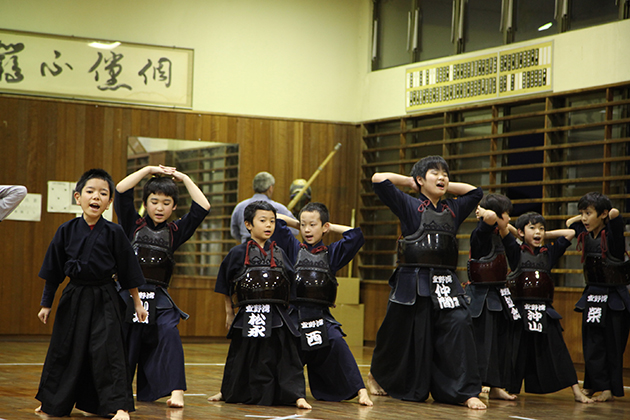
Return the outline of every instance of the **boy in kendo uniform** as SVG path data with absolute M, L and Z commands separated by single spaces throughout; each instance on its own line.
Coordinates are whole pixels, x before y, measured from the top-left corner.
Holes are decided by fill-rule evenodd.
M 520 319 L 520 314 L 513 301 L 506 283 L 508 264 L 500 232 L 507 234 L 507 226 L 509 222 L 509 214 L 512 210 L 512 204 L 508 198 L 499 194 L 488 194 L 483 197 L 476 211 L 478 222 L 470 237 L 470 258 L 468 262 L 469 283 L 466 287 L 466 293 L 471 299 L 470 308 L 475 338 L 479 369 L 483 385 L 490 387 L 489 398 L 513 400 L 517 397 L 509 394 L 504 390 L 509 380 L 511 348 L 509 348 L 510 338 L 510 320 Z
M 421 402 L 426 400 L 430 393 L 435 401 L 453 404 L 462 404 L 472 409 L 487 409 L 478 397 L 481 387 L 470 314 L 464 298 L 464 292 L 456 275 L 458 252 L 456 232 L 469 213 L 475 209 L 483 194 L 481 189 L 465 183 L 449 182 L 448 163 L 440 156 L 428 156 L 415 163 L 410 177 L 392 173 L 377 173 L 372 176 L 373 188 L 380 199 L 399 218 L 403 239 L 399 240 L 398 266 L 390 279 L 391 290 L 385 318 L 378 331 L 368 382 L 370 392 L 377 395 L 390 395 L 395 398 Z M 412 197 L 396 187 L 407 187 L 419 192 L 419 198 Z M 447 191 L 459 198 L 441 200 Z
M 121 227 L 103 218 L 102 214 L 112 204 L 114 184 L 109 174 L 101 169 L 91 169 L 83 174 L 77 183 L 74 194 L 77 204 L 81 206 L 83 215 L 62 224 L 55 234 L 46 253 L 39 276 L 46 280 L 38 317 L 43 323 L 47 323 L 57 288 L 68 276 L 70 280 L 63 292 L 58 304 L 50 344 L 44 365 L 38 392 L 36 398 L 43 404 L 35 410 L 40 416 L 69 417 L 73 408 L 101 416 L 116 413 L 112 420 L 129 420 L 129 412 L 134 410 L 133 392 L 125 354 L 123 330 L 123 303 L 116 289 L 115 273 L 119 285 L 133 297 L 134 308 L 141 320 L 148 316 L 139 297 L 138 288 L 146 282 L 128 239 Z
M 512 394 L 519 394 L 524 379 L 526 392 L 540 394 L 552 393 L 568 387 L 572 389 L 575 401 L 592 404 L 593 400 L 584 395 L 579 388 L 575 369 L 562 335 L 561 317 L 552 306 L 554 286 L 550 271 L 569 246 L 575 232 L 570 229 L 563 229 L 545 233 L 545 218 L 538 213 L 530 212 L 518 217 L 516 224 L 517 233 L 523 240 L 523 245 L 519 246 L 514 237 L 503 232 L 506 253 L 512 272 L 508 275 L 507 282 L 513 299 L 521 313 L 521 319 L 512 323 L 512 343 L 513 353 L 511 379 L 507 391 Z M 552 245 L 544 245 L 545 237 L 558 237 Z
M 296 342 L 299 335 L 298 327 L 288 314 L 288 305 L 295 292 L 293 267 L 283 251 L 270 239 L 275 229 L 276 210 L 268 201 L 254 201 L 244 209 L 244 223 L 251 235 L 247 241 L 231 249 L 221 264 L 217 277 L 215 292 L 225 295 L 226 326 L 229 330 L 228 337 L 231 341 L 224 370 L 221 392 L 207 400 L 260 405 L 295 405 L 299 408 L 311 409 L 305 398 L 305 383 L 303 369 Z M 234 315 L 234 306 L 240 309 Z M 236 303 L 231 300 L 234 295 Z
M 303 364 L 308 366 L 309 386 L 314 397 L 319 400 L 330 401 L 340 401 L 352 399 L 358 396 L 360 405 L 373 406 L 356 362 L 345 340 L 341 325 L 332 315 L 329 308 L 335 306 L 338 284 L 334 274 L 350 262 L 365 242 L 361 229 L 329 223 L 329 211 L 323 203 L 312 202 L 305 205 L 298 215 L 300 222 L 282 215 L 278 215 L 279 220 L 272 239 L 282 248 L 293 263 L 296 274 L 296 297 L 290 314 L 297 319 L 302 337 L 300 351 Z M 343 238 L 327 246 L 322 241 L 323 236 L 329 232 L 343 233 Z M 300 229 L 304 244 L 297 240 L 286 225 Z
M 192 236 L 209 212 L 210 204 L 203 193 L 188 176 L 173 167 L 159 166 L 147 166 L 129 175 L 117 184 L 118 196 L 114 204 L 119 223 L 132 242 L 132 246 L 142 268 L 147 284 L 140 287 L 140 294 L 144 303 L 149 309 L 148 322 L 138 323 L 128 303 L 127 341 L 129 362 L 132 374 L 137 369 L 137 401 L 153 401 L 170 395 L 166 405 L 176 408 L 183 407 L 186 384 L 183 348 L 177 327 L 181 319 L 187 320 L 189 316 L 178 308 L 168 292 L 175 263 L 173 253 Z M 173 222 L 168 222 L 178 203 L 178 187 L 174 180 L 183 182 L 193 200 L 188 214 Z M 140 216 L 134 207 L 134 188 L 145 176 L 155 175 L 144 184 L 142 201 L 146 211 L 146 216 Z
M 582 326 L 582 337 L 585 366 L 584 393 L 590 397 L 596 392 L 602 393 L 593 399 L 599 401 L 609 401 L 624 395 L 623 378 L 623 355 L 630 330 L 630 298 L 627 287 L 630 280 L 630 261 L 624 261 L 625 251 L 624 222 L 617 209 L 613 208 L 609 198 L 599 192 L 591 192 L 582 197 L 577 204 L 580 215 L 567 220 L 567 226 L 575 230 L 578 240 L 578 250 L 582 250 L 583 269 L 586 285 L 583 295 L 576 305 L 576 311 L 583 313 Z

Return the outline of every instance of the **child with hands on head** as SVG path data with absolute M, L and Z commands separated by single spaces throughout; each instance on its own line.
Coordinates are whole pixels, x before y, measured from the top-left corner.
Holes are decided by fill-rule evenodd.
M 482 384 L 490 388 L 488 397 L 493 399 L 514 400 L 516 396 L 505 392 L 509 379 L 511 352 L 509 330 L 515 309 L 506 284 L 508 265 L 502 239 L 508 234 L 509 214 L 512 210 L 512 202 L 506 197 L 499 194 L 487 194 L 482 199 L 476 211 L 478 222 L 470 237 L 470 259 L 468 263 L 468 271 L 469 283 L 466 287 L 466 293 L 471 298 L 470 309 L 474 332 L 478 363 Z
M 627 285 L 630 280 L 630 261 L 624 261 L 625 254 L 624 221 L 608 197 L 598 192 L 589 192 L 578 201 L 578 210 L 580 214 L 567 220 L 566 225 L 575 231 L 578 238 L 578 250 L 582 250 L 582 261 L 586 286 L 580 300 L 576 303 L 575 310 L 583 313 L 582 324 L 582 340 L 585 363 L 584 392 L 588 397 L 601 393 L 593 398 L 597 402 L 609 401 L 624 395 L 623 376 L 623 355 L 630 330 L 630 297 L 628 293 Z
M 319 400 L 330 401 L 341 401 L 356 398 L 361 405 L 373 406 L 355 360 L 345 340 L 341 325 L 332 315 L 328 308 L 335 305 L 337 286 L 336 272 L 350 262 L 365 242 L 361 229 L 331 223 L 327 207 L 323 203 L 311 202 L 302 208 L 298 216 L 301 221 L 279 214 L 276 229 L 272 238 L 286 253 L 296 272 L 296 295 L 290 314 L 297 319 L 302 336 L 300 353 L 303 364 L 308 366 L 309 386 L 314 397 Z M 322 239 L 330 232 L 343 234 L 343 239 L 325 246 Z M 299 228 L 303 240 L 303 244 L 294 237 L 288 227 Z M 312 321 L 317 321 L 316 326 Z
M 118 195 L 114 205 L 118 220 L 130 240 L 148 284 L 139 287 L 145 303 L 149 308 L 150 316 L 146 322 L 138 322 L 132 317 L 133 311 L 129 310 L 126 331 L 128 358 L 132 374 L 137 370 L 137 400 L 142 401 L 154 401 L 163 397 L 170 396 L 166 403 L 168 407 L 179 408 L 184 407 L 184 392 L 186 384 L 183 348 L 177 327 L 181 319 L 187 320 L 189 315 L 179 309 L 168 292 L 175 263 L 173 253 L 192 236 L 209 212 L 210 204 L 201 190 L 188 176 L 172 167 L 160 165 L 144 167 L 121 180 L 116 187 Z M 179 196 L 176 181 L 183 182 L 192 200 L 190 211 L 178 220 L 168 222 L 177 207 Z M 151 176 L 144 185 L 142 202 L 146 211 L 144 216 L 140 216 L 134 206 L 134 187 L 147 176 Z M 130 310 L 133 303 L 123 294 Z
M 428 156 L 417 162 L 411 170 L 411 177 L 393 173 L 375 173 L 372 178 L 373 188 L 378 197 L 398 217 L 403 238 L 398 243 L 398 265 L 389 281 L 392 289 L 384 321 L 378 331 L 367 385 L 372 394 L 383 395 L 388 394 L 396 398 L 423 402 L 431 395 L 435 401 L 453 404 L 461 404 L 473 409 L 487 409 L 486 405 L 478 399 L 481 388 L 471 318 L 460 282 L 456 275 L 458 252 L 456 233 L 460 225 L 476 207 L 483 194 L 482 190 L 466 183 L 450 182 L 449 165 L 441 156 Z M 410 188 L 418 194 L 418 199 L 402 191 L 398 187 Z M 442 199 L 447 192 L 459 198 Z
M 512 323 L 512 347 L 516 353 L 512 367 L 510 383 L 507 389 L 508 393 L 519 394 L 524 380 L 526 392 L 541 394 L 552 393 L 571 386 L 576 402 L 589 403 L 594 402 L 582 393 L 579 387 L 574 366 L 562 335 L 561 316 L 552 306 L 554 287 L 551 271 L 568 247 L 575 233 L 572 229 L 560 229 L 547 232 L 545 218 L 537 213 L 531 212 L 520 216 L 516 222 L 516 229 L 523 242 L 520 247 L 511 234 L 506 236 L 504 241 L 507 257 L 512 270 L 507 279 L 511 294 L 521 314 L 521 318 Z M 545 238 L 557 238 L 552 244 L 545 244 Z
M 74 198 L 83 211 L 82 216 L 61 224 L 49 246 L 39 276 L 46 280 L 38 318 L 47 324 L 57 287 L 69 276 L 70 281 L 64 290 L 58 305 L 50 344 L 44 365 L 38 392 L 36 398 L 43 404 L 35 410 L 40 415 L 59 417 L 69 415 L 75 405 L 77 409 L 103 417 L 115 412 L 113 420 L 127 420 L 134 407 L 131 382 L 125 357 L 124 339 L 122 330 L 123 316 L 120 297 L 115 286 L 115 277 L 121 288 L 129 290 L 139 319 L 146 319 L 147 313 L 140 300 L 137 287 L 142 285 L 145 281 L 130 244 L 121 227 L 104 219 L 101 214 L 113 203 L 114 185 L 110 175 L 102 169 L 93 169 L 84 173 L 75 186 Z

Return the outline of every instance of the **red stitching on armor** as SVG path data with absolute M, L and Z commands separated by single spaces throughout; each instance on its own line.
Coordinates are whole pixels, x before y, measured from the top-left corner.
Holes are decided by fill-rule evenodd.
M 529 245 L 524 243 L 524 244 L 521 245 L 521 250 L 530 252 L 532 255 L 536 255 L 533 250 Z M 540 249 L 539 253 L 545 252 L 549 250 L 545 247 L 547 246 L 542 246 Z
M 601 245 L 602 255 L 602 259 L 605 259 L 606 257 L 606 253 L 608 250 L 606 238 L 606 233 L 605 229 L 601 231 Z
M 274 261 L 273 254 L 273 250 L 276 244 L 275 240 L 270 243 L 270 266 L 271 268 L 275 268 L 276 266 L 275 259 Z M 263 251 L 264 253 L 264 250 Z M 265 255 L 266 257 L 266 254 Z
M 455 214 L 449 206 L 443 203 L 442 204 L 442 211 L 444 211 L 446 209 L 450 212 L 453 218 L 457 217 L 455 215 Z
M 417 211 L 422 213 L 427 208 L 431 205 L 431 201 L 428 199 L 426 200 L 421 202 L 417 210 Z M 455 214 L 449 206 L 443 203 L 439 203 L 443 206 L 441 211 L 448 210 L 455 219 L 456 215 Z
M 246 251 L 246 253 L 244 265 L 248 265 L 250 264 L 249 257 L 249 251 L 251 244 L 253 244 L 257 247 L 259 248 L 265 258 L 267 254 L 263 248 L 255 241 L 251 239 L 247 242 Z
M 417 212 L 423 212 L 431 203 L 429 199 L 425 200 L 426 201 L 421 202 L 417 210 L 419 211 Z

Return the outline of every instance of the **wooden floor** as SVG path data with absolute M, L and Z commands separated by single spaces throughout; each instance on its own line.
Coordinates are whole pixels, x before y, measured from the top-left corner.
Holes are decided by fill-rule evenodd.
M 373 397 L 374 407 L 362 407 L 355 401 L 332 403 L 316 401 L 307 391 L 307 399 L 314 408 L 308 411 L 291 407 L 269 407 L 238 405 L 208 402 L 207 397 L 219 391 L 225 357 L 228 346 L 225 342 L 185 342 L 186 366 L 188 388 L 185 399 L 186 406 L 182 409 L 168 409 L 163 399 L 153 403 L 137 403 L 135 412 L 130 415 L 132 420 L 174 419 L 179 420 L 202 419 L 320 419 L 324 420 L 333 419 L 482 419 L 487 420 L 510 419 L 630 419 L 630 397 L 619 398 L 612 402 L 586 405 L 573 402 L 571 390 L 564 390 L 554 394 L 545 395 L 521 394 L 516 402 L 490 401 L 488 410 L 479 412 L 462 407 L 435 403 L 431 400 L 424 403 L 403 402 L 387 397 Z M 46 338 L 0 337 L 0 419 L 37 419 L 33 411 L 39 404 L 34 400 L 48 343 Z M 365 379 L 369 370 L 372 347 L 352 348 Z M 71 417 L 84 417 L 82 413 L 75 410 Z M 630 372 L 626 372 L 626 385 L 630 384 Z M 581 379 L 581 370 L 578 365 L 578 375 Z

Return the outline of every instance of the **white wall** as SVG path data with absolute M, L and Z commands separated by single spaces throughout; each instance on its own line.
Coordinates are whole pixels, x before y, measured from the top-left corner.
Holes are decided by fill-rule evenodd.
M 208 112 L 305 119 L 358 122 L 404 115 L 405 66 L 370 73 L 372 0 L 110 0 L 106 2 L 70 0 L 20 0 L 0 9 L 0 28 L 8 29 L 189 48 L 195 49 L 193 109 Z M 555 35 L 553 85 L 556 92 L 630 80 L 630 20 Z M 532 42 L 541 42 L 549 38 L 540 38 Z
M 195 110 L 223 113 L 338 121 L 359 121 L 360 79 L 367 73 L 371 12 L 371 0 L 110 0 L 105 2 L 70 0 L 21 0 L 13 2 L 1 0 L 0 28 L 62 35 L 191 48 L 195 49 L 193 106 Z
M 553 92 L 559 92 L 630 81 L 630 20 L 618 22 L 602 25 L 520 43 L 510 44 L 507 48 L 517 48 L 522 45 L 544 42 L 554 38 L 553 73 Z M 417 67 L 418 63 L 411 65 L 401 66 L 369 73 L 364 80 L 364 84 L 361 90 L 364 95 L 359 121 L 366 121 L 405 115 L 405 70 L 409 67 Z M 496 51 L 495 48 L 461 55 L 461 58 L 477 55 L 483 52 Z M 422 62 L 428 64 L 448 60 L 452 57 Z

